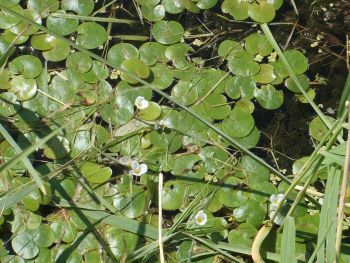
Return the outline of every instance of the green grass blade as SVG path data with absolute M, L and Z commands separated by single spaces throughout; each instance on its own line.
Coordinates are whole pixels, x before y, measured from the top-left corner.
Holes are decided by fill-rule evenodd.
M 6 193 L 6 195 L 1 197 L 0 200 L 0 211 L 7 209 L 11 207 L 21 201 L 23 197 L 24 197 L 33 191 L 35 191 L 38 187 L 37 183 L 29 182 L 24 184 L 11 191 Z M 67 167 L 63 166 L 62 167 L 51 173 L 47 175 L 44 176 L 47 177 L 47 180 L 55 176 L 63 171 L 63 170 Z
M 319 242 L 318 240 L 317 245 L 314 251 L 310 257 L 308 261 L 308 263 L 314 263 L 315 261 L 316 256 L 320 251 L 320 250 L 324 249 L 323 245 L 326 240 L 328 233 L 330 230 L 332 226 L 333 223 L 334 225 L 334 222 L 331 222 L 331 223 L 321 237 L 320 235 L 319 238 Z M 324 258 L 323 257 L 319 259 L 318 258 L 317 263 L 319 263 L 324 262 Z
M 337 114 L 337 118 L 340 118 L 345 110 L 345 102 L 348 100 L 350 100 L 350 73 L 349 71 L 346 81 L 342 94 L 339 104 L 338 112 Z
M 216 244 L 212 241 L 208 239 L 202 238 L 190 234 L 182 233 L 197 241 L 201 243 L 207 247 L 230 259 L 231 261 L 229 262 L 239 262 L 241 261 L 237 258 L 231 255 L 225 251 L 223 250 Z
M 108 18 L 100 17 L 84 16 L 71 14 L 53 13 L 49 15 L 56 18 L 58 18 L 73 19 L 85 21 L 103 22 L 110 23 L 129 24 L 133 24 L 137 21 L 126 19 Z
M 283 263 L 294 263 L 296 262 L 295 251 L 295 232 L 296 234 L 294 218 L 290 216 L 286 218 L 286 221 L 283 230 L 282 238 L 281 243 L 281 249 L 280 262 Z
M 251 247 L 247 245 L 241 244 L 231 244 L 224 242 L 218 242 L 218 247 L 222 249 L 223 250 L 228 251 L 232 253 L 237 253 L 239 254 L 251 256 Z M 280 257 L 279 255 L 271 252 L 266 252 L 265 250 L 262 256 L 265 259 L 277 262 L 279 261 Z
M 1 173 L 5 172 L 13 167 L 20 161 L 21 161 L 38 148 L 42 147 L 43 145 L 55 136 L 61 132 L 64 128 L 68 126 L 68 124 L 67 124 L 63 126 L 59 128 L 58 128 L 47 135 L 38 142 L 28 147 L 23 151 L 0 167 L 0 173 Z
M 82 211 L 83 214 L 94 219 L 99 220 L 107 224 L 113 225 L 117 227 L 133 233 L 148 237 L 152 239 L 156 240 L 158 236 L 158 232 L 157 228 L 151 226 L 146 223 L 139 222 L 136 220 L 130 219 L 124 216 L 120 215 L 112 215 L 106 212 L 98 211 Z
M 317 114 L 328 128 L 329 130 L 331 127 L 331 123 L 327 120 L 325 116 L 318 107 L 315 103 L 308 95 L 304 88 L 302 86 L 300 82 L 284 55 L 281 49 L 277 43 L 270 30 L 267 24 L 261 24 L 261 27 L 268 40 L 279 56 L 287 70 L 290 76 L 297 85 L 300 90 L 309 103 Z M 341 137 L 342 136 L 338 136 L 337 139 L 340 143 L 344 141 Z
M 28 160 L 28 155 L 26 155 L 22 157 L 21 160 L 23 162 L 27 169 L 30 175 L 36 183 L 41 191 L 46 195 L 46 191 L 43 183 L 40 177 L 32 165 L 29 159 Z M 18 155 L 19 154 L 23 151 L 22 150 L 11 136 L 6 130 L 3 125 L 0 124 L 0 133 L 15 151 Z
M 328 228 L 329 224 L 331 227 L 329 233 L 327 236 L 326 243 L 327 244 L 326 249 L 326 262 L 334 262 L 336 258 L 336 249 L 335 251 L 334 246 L 336 239 L 336 224 L 332 223 L 337 221 L 338 194 L 341 175 L 341 169 L 338 169 L 334 166 L 332 166 L 328 178 L 331 182 L 330 192 L 328 195 L 329 201 L 329 205 L 327 213 L 326 224 L 324 227 L 324 229 Z M 321 220 L 323 219 L 325 218 L 321 218 Z
M 338 135 L 342 129 L 342 126 L 345 121 L 347 117 L 347 112 L 344 112 L 341 118 L 335 121 L 332 127 L 327 132 L 321 141 L 317 146 L 306 162 L 301 169 L 301 170 L 294 179 L 292 183 L 285 192 L 282 200 L 280 204 L 277 208 L 272 220 L 274 219 L 281 207 L 281 204 L 286 200 L 289 195 L 301 181 L 312 167 L 317 160 L 319 164 L 316 164 L 316 167 L 320 165 L 323 161 L 324 156 L 321 155 L 321 151 L 328 151 L 333 145 Z M 295 207 L 298 202 L 295 200 L 292 207 L 288 213 L 290 214 L 291 212 Z M 316 207 L 320 209 L 320 205 L 316 200 L 316 203 L 313 202 Z M 306 188 L 304 184 L 304 187 L 299 191 L 305 192 Z M 325 147 L 323 145 L 327 143 Z M 299 196 L 300 199 L 303 196 Z
M 286 183 L 291 184 L 291 181 L 278 170 L 250 151 L 245 147 L 232 138 L 214 125 L 205 120 L 205 119 L 187 107 L 175 101 L 166 93 L 160 90 L 156 87 L 150 84 L 146 81 L 129 72 L 124 70 L 105 59 L 94 53 L 81 47 L 73 42 L 63 37 L 30 19 L 6 7 L 2 4 L 0 4 L 0 8 L 11 14 L 22 19 L 25 22 L 43 31 L 44 32 L 54 36 L 59 39 L 67 43 L 78 50 L 103 63 L 129 76 L 135 80 L 151 88 L 155 92 L 170 101 L 196 118 L 205 124 L 210 128 L 220 135 L 226 140 L 231 143 L 234 147 L 252 158 L 259 163 L 264 166 Z M 312 196 L 306 195 L 309 200 L 315 203 L 318 203 Z

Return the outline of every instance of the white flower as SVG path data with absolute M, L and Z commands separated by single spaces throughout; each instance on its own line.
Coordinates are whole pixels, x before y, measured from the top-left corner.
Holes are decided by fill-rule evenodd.
M 283 194 L 279 194 L 277 195 L 271 195 L 270 198 L 270 202 L 271 202 L 269 210 L 272 211 L 276 210 L 278 206 L 281 202 L 284 196 Z
M 200 225 L 201 226 L 205 225 L 207 222 L 207 217 L 206 213 L 202 210 L 201 210 L 196 214 L 195 219 L 196 224 Z
M 143 164 L 139 164 L 139 162 L 134 160 L 133 160 L 130 165 L 131 167 L 131 171 L 132 175 L 138 176 L 142 176 L 141 175 L 146 173 L 148 169 L 147 165 L 142 163 Z
M 143 110 L 141 109 L 146 109 L 149 105 L 149 103 L 144 97 L 140 96 L 138 96 L 135 100 L 135 105 L 138 109 Z

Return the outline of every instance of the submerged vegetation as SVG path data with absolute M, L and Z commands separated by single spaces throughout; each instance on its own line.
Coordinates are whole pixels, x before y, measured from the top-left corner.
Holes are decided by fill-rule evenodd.
M 350 197 L 347 185 L 349 172 L 348 109 L 345 105 L 350 93 L 350 76 L 345 84 L 347 55 L 338 38 L 325 32 L 303 33 L 310 22 L 299 22 L 311 9 L 301 12 L 295 1 L 271 0 L 141 0 L 125 1 L 61 0 L 0 0 L 0 215 L 1 237 L 0 262 L 252 262 L 349 262 L 350 248 L 344 241 L 348 238 Z M 323 14 L 330 24 L 336 11 L 349 6 L 346 2 L 317 4 L 306 1 L 303 5 Z M 317 68 L 312 65 L 320 61 L 330 61 L 330 66 Z M 335 72 L 337 80 L 327 82 L 328 70 Z M 342 21 L 345 28 L 350 24 L 346 18 Z

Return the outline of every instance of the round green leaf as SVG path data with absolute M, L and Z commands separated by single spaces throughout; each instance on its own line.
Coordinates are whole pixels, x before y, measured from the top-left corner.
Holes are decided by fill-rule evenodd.
M 52 139 L 47 143 L 47 147 L 44 148 L 44 154 L 47 158 L 52 159 L 61 159 L 65 157 L 69 154 L 71 150 L 69 141 L 65 138 L 60 136 L 57 137 Z
M 135 218 L 140 216 L 144 214 L 146 209 L 147 202 L 146 193 L 144 190 L 139 187 L 135 185 L 133 185 L 131 190 L 125 193 L 120 193 L 113 197 L 113 205 L 122 213 L 126 216 L 130 218 Z
M 266 36 L 259 33 L 254 33 L 250 35 L 245 39 L 245 48 L 247 51 L 248 52 L 254 55 L 258 54 L 262 56 L 266 56 L 270 54 L 273 50 L 273 48 L 266 38 Z
M 222 5 L 222 10 L 224 13 L 228 13 L 232 16 L 233 16 L 235 20 L 243 20 L 249 17 L 248 12 L 249 3 L 247 1 L 235 0 L 225 0 Z
M 213 7 L 217 4 L 218 0 L 199 0 L 197 4 L 196 5 L 201 9 L 209 9 Z
M 57 10 L 59 7 L 59 1 L 57 0 L 29 0 L 27 4 L 27 8 L 30 9 L 35 10 L 42 18 L 46 18 L 49 14 L 51 12 L 57 11 Z
M 246 136 L 241 138 L 235 138 L 236 141 L 248 149 L 254 148 L 258 143 L 260 138 L 260 132 L 257 128 L 256 125 L 253 130 Z
M 228 159 L 229 158 L 227 153 L 222 149 L 218 147 L 214 146 L 207 146 L 200 149 L 199 157 L 203 160 L 205 168 L 208 173 L 214 173 L 219 169 L 222 167 L 223 163 L 225 163 Z
M 161 1 L 159 0 L 136 0 L 136 4 L 137 3 L 142 6 L 144 5 L 148 5 L 155 6 Z
M 86 54 L 82 52 L 76 52 L 74 53 L 69 55 L 66 61 L 66 65 L 69 69 L 74 70 L 80 73 L 85 73 L 89 71 L 92 67 L 93 63 L 91 57 Z
M 26 78 L 34 78 L 38 76 L 41 73 L 42 69 L 42 64 L 40 60 L 40 59 L 31 55 L 21 55 L 23 56 L 19 56 L 14 59 L 9 63 L 9 67 L 10 71 L 14 74 L 21 74 Z
M 301 91 L 294 80 L 293 79 L 289 77 L 285 82 L 285 86 L 291 91 L 295 93 L 301 93 Z M 300 74 L 302 75 L 297 75 L 297 77 L 303 89 L 306 91 L 309 89 L 309 81 L 308 77 L 304 74 Z
M 149 65 L 153 65 L 158 61 L 164 61 L 166 60 L 165 55 L 166 46 L 163 45 L 157 42 L 147 42 L 142 45 L 139 50 L 140 56 L 140 57 L 145 63 Z
M 218 54 L 223 58 L 221 59 L 229 60 L 235 57 L 236 56 L 238 57 L 243 54 L 243 48 L 240 43 L 232 40 L 223 40 L 225 41 L 221 42 L 218 48 Z
M 50 247 L 54 241 L 54 233 L 50 227 L 50 226 L 46 224 L 42 224 L 38 229 L 31 230 L 31 232 L 33 235 L 34 239 L 33 239 L 36 244 L 42 248 L 43 247 Z
M 10 91 L 16 94 L 17 98 L 19 101 L 23 101 L 28 100 L 34 97 L 37 91 L 37 84 L 35 80 L 33 79 L 27 79 L 23 77 L 23 75 L 19 76 L 16 76 L 12 79 L 10 83 L 11 87 L 9 91 Z
M 39 254 L 36 259 L 36 263 L 43 263 L 50 262 L 51 259 L 52 261 L 52 250 L 47 248 L 41 247 L 40 250 Z
M 272 21 L 275 16 L 275 9 L 273 5 L 268 2 L 260 2 L 259 4 L 257 3 L 251 3 L 248 8 L 248 13 L 251 18 L 255 21 L 261 23 L 266 23 Z
M 149 101 L 149 105 L 147 108 L 143 109 L 141 109 L 138 113 L 138 117 L 141 119 L 148 121 L 156 120 L 161 114 L 161 107 L 156 103 L 152 101 Z
M 163 19 L 165 15 L 165 10 L 164 5 L 158 5 L 154 6 L 150 5 L 144 5 L 141 7 L 141 11 L 144 17 L 145 18 L 150 21 L 154 22 L 159 21 Z
M 26 231 L 16 235 L 15 236 L 11 241 L 12 247 L 15 253 L 21 257 L 25 259 L 31 259 L 38 255 L 39 253 L 39 248 L 37 244 L 33 241 L 33 237 L 31 233 L 28 231 Z
M 181 41 L 182 38 L 184 33 L 184 29 L 181 24 L 175 21 L 166 21 L 162 20 L 155 23 L 152 29 L 152 34 L 157 41 L 158 42 L 162 44 L 173 44 Z
M 229 118 L 224 119 L 222 123 L 223 129 L 226 133 L 232 137 L 239 138 L 245 137 L 246 136 L 251 132 L 254 127 L 254 120 L 251 114 L 243 110 L 234 108 L 230 114 Z
M 68 10 L 73 11 L 77 14 L 83 16 L 87 16 L 91 14 L 94 8 L 94 1 L 92 0 L 62 0 L 61 5 L 61 7 L 62 9 L 67 11 Z
M 155 87 L 161 90 L 168 88 L 172 83 L 173 83 L 174 79 L 173 73 L 171 69 L 165 65 L 161 63 L 156 63 L 155 65 L 150 68 L 152 73 L 149 78 L 150 80 L 151 78 L 150 84 Z
M 295 94 L 295 96 L 298 100 L 299 101 L 304 104 L 309 103 L 308 99 L 306 99 L 306 97 L 302 94 Z M 316 93 L 314 89 L 308 89 L 306 93 L 307 93 L 309 99 L 314 100 L 315 96 L 316 98 Z
M 253 80 L 259 83 L 264 84 L 268 84 L 272 82 L 276 79 L 276 75 L 274 73 L 274 69 L 272 65 L 270 64 L 260 64 L 260 70 L 257 74 L 252 77 Z
M 56 256 L 53 261 L 56 262 L 78 263 L 82 263 L 83 261 L 82 256 L 76 249 L 72 249 L 71 245 L 65 244 L 61 244 L 59 247 L 55 256 Z
M 243 178 L 247 178 L 251 182 L 256 183 L 268 180 L 269 176 L 269 170 L 265 167 L 250 157 L 248 156 L 243 156 L 240 161 L 240 168 L 241 168 L 237 174 L 239 177 Z
M 234 78 L 230 79 L 227 83 L 226 88 L 226 92 L 229 97 L 233 99 L 237 99 L 241 97 L 248 100 L 252 99 L 254 96 L 254 92 L 256 88 L 256 84 L 255 83 L 250 77 L 242 76 L 235 76 Z
M 180 184 L 176 181 L 174 181 L 170 180 L 165 183 L 163 187 L 163 194 L 162 198 L 163 204 L 163 209 L 166 210 L 176 210 L 182 207 L 185 191 L 185 187 L 181 184 Z
M 227 76 L 227 72 L 226 72 L 219 70 L 211 69 L 206 71 L 205 72 L 204 70 L 203 75 L 194 77 L 193 76 L 191 80 L 195 87 L 198 91 L 198 96 L 203 97 L 212 92 L 215 93 L 224 93 L 227 82 L 231 79 Z
M 221 94 L 211 94 L 204 99 L 204 103 L 207 103 L 209 107 L 209 111 L 208 113 L 211 118 L 215 120 L 221 120 L 225 118 L 229 115 L 231 111 L 231 107 L 227 104 L 227 100 L 225 96 Z
M 74 241 L 76 237 L 76 233 L 77 234 L 73 224 L 71 222 L 61 221 L 55 221 L 50 226 L 54 234 L 54 242 L 57 243 L 61 240 L 67 243 L 70 243 Z
M 81 24 L 80 24 L 78 28 L 77 29 L 78 35 L 76 39 L 76 44 L 84 48 L 89 49 L 93 49 L 97 48 L 105 43 L 107 39 L 107 33 L 104 27 L 94 22 L 85 22 Z
M 82 76 L 85 82 L 92 83 L 96 83 L 99 81 L 107 79 L 108 75 L 109 77 L 109 72 L 108 68 L 104 63 L 97 61 L 93 61 L 92 67 L 91 70 L 83 74 Z
M 9 7 L 17 5 L 20 1 L 21 0 L 0 0 L 0 3 L 6 7 Z
M 261 207 L 259 203 L 253 200 L 250 200 L 242 206 L 238 207 L 233 210 L 233 215 L 235 219 L 239 222 L 243 222 L 245 221 L 250 224 L 256 227 L 260 225 L 263 221 L 265 218 L 266 213 L 264 209 Z
M 105 182 L 111 177 L 112 173 L 112 172 L 111 168 L 100 165 L 96 163 L 91 162 L 87 162 L 85 163 L 84 163 L 81 169 L 82 169 L 82 173 L 88 182 L 99 184 Z
M 295 74 L 301 74 L 305 72 L 308 68 L 308 61 L 304 54 L 297 50 L 288 50 L 283 53 L 285 57 L 292 69 Z
M 55 12 L 50 14 L 46 20 L 46 24 L 47 28 L 62 36 L 70 35 L 71 34 L 76 31 L 79 25 L 79 20 L 77 19 L 73 19 L 57 17 L 54 15 L 64 15 L 67 13 L 63 10 L 58 10 Z
M 251 247 L 253 242 L 250 238 L 246 237 L 242 232 L 236 229 L 233 229 L 229 232 L 228 237 L 228 241 L 230 244 L 238 246 Z M 242 225 L 245 223 L 241 224 Z
M 170 152 L 168 153 L 173 153 L 180 149 L 182 146 L 182 136 L 174 132 L 170 132 L 152 131 L 150 134 L 150 139 L 153 145 L 160 148 L 166 149 Z
M 52 43 L 52 42 L 55 38 L 54 37 L 47 34 L 37 34 L 39 35 L 34 35 L 31 39 L 31 44 L 33 48 L 44 51 L 49 50 L 53 48 Z
M 5 69 L 0 72 L 0 81 L 1 85 L 0 86 L 0 90 L 6 90 L 10 88 L 11 87 L 10 84 L 10 80 L 11 74 L 7 69 L 6 71 Z
M 0 34 L 0 66 L 3 67 L 4 63 L 8 61 L 7 60 L 10 55 L 12 55 L 15 50 L 15 49 L 11 44 L 11 42 L 6 41 Z
M 8 12 L 7 12 L 4 10 L 0 10 L 0 28 L 3 29 L 8 29 L 20 23 L 21 22 L 21 18 L 17 16 L 13 15 Z M 23 14 L 23 8 L 19 5 L 11 5 L 10 9 L 20 14 Z M 7 4 L 3 3 L 1 3 L 5 5 Z M 1 1 L 4 2 L 6 1 Z
M 125 97 L 131 101 L 134 102 L 138 96 L 141 96 L 148 100 L 150 100 L 152 96 L 152 89 L 148 87 L 144 86 L 137 87 L 133 86 L 132 86 L 128 83 L 124 81 L 120 81 L 118 84 L 117 88 L 117 92 L 121 95 Z
M 309 129 L 309 133 L 315 140 L 320 141 L 321 141 L 328 131 L 328 129 L 326 125 L 324 123 L 319 116 L 317 116 L 310 122 Z M 335 122 L 335 119 L 329 116 L 325 116 L 329 123 L 332 124 Z
M 14 115 L 20 110 L 20 105 L 18 101 L 17 103 L 17 97 L 14 93 L 10 92 L 4 92 L 0 94 L 0 113 L 2 116 L 7 117 Z
M 26 22 L 23 21 L 8 29 L 14 34 L 17 35 L 22 35 L 27 36 L 32 35 L 38 31 L 39 30 L 37 27 L 31 26 Z M 28 18 L 40 25 L 42 24 L 42 19 L 40 15 L 38 14 L 36 10 L 29 9 L 25 9 L 23 15 Z
M 229 69 L 233 74 L 243 76 L 252 76 L 259 72 L 260 68 L 259 64 L 253 60 L 252 55 L 251 55 L 246 52 L 247 53 L 241 53 L 243 54 L 239 57 L 235 57 L 233 58 L 228 61 L 228 65 Z
M 190 46 L 184 43 L 176 43 L 178 44 L 174 44 L 167 47 L 165 51 L 165 57 L 170 60 L 176 60 L 176 58 L 184 58 L 189 54 L 187 53 L 191 50 Z
M 182 175 L 187 172 L 192 171 L 192 169 L 196 162 L 197 162 L 201 159 L 196 155 L 194 154 L 190 154 L 188 155 L 184 155 L 179 157 L 174 160 L 173 171 L 172 169 L 172 174 L 177 175 Z
M 123 236 L 124 232 L 123 231 L 112 226 L 108 228 L 104 235 L 105 235 L 105 239 L 109 246 L 114 256 L 118 259 L 120 259 L 123 255 L 125 251 L 125 242 Z
M 48 60 L 54 62 L 62 61 L 63 60 L 67 58 L 70 53 L 70 45 L 67 43 L 57 38 L 53 37 L 51 41 L 52 48 L 48 50 L 43 52 L 43 56 Z
M 192 104 L 197 100 L 198 96 L 198 94 L 197 89 L 193 86 L 191 82 L 180 80 L 173 88 L 171 92 L 171 94 L 174 100 L 182 104 L 187 106 Z
M 107 59 L 117 67 L 120 67 L 122 63 L 126 60 L 139 57 L 139 52 L 137 48 L 130 44 L 126 43 L 121 43 L 115 45 L 110 48 L 107 55 Z
M 164 5 L 165 11 L 171 14 L 177 14 L 183 11 L 186 7 L 186 0 L 163 0 L 162 3 Z
M 260 89 L 256 89 L 254 93 L 255 96 L 257 100 L 262 107 L 266 109 L 273 110 L 279 108 L 283 103 L 284 99 L 284 95 L 282 90 L 276 90 L 274 86 L 269 84 L 270 85 L 263 85 Z
M 100 112 L 102 119 L 108 123 L 110 123 L 113 125 L 119 126 L 124 124 L 128 122 L 133 117 L 134 111 L 134 107 L 132 103 L 126 98 L 122 96 L 118 96 L 114 98 L 113 98 L 111 102 L 112 103 L 107 104 L 102 108 Z
M 10 43 L 12 43 L 12 41 L 15 45 L 19 45 L 24 43 L 28 40 L 29 36 L 22 36 L 24 35 L 19 36 L 12 33 L 10 30 L 6 29 L 4 32 L 3 36 L 6 41 Z
M 121 73 L 121 78 L 129 83 L 134 84 L 138 83 L 139 82 L 132 77 L 127 74 L 129 73 L 143 79 L 147 78 L 150 74 L 150 69 L 148 65 L 142 60 L 141 59 L 133 58 L 134 59 L 129 59 L 125 61 L 121 64 L 121 68 L 127 73 Z
M 39 209 L 40 205 L 40 198 L 41 200 L 40 192 L 37 190 L 36 190 L 25 196 L 21 201 L 23 203 L 24 207 L 31 211 L 36 211 Z
M 249 100 L 245 99 L 242 99 L 240 100 L 235 103 L 235 107 L 242 110 L 247 112 L 251 114 L 254 112 L 255 108 L 255 106 L 253 102 Z

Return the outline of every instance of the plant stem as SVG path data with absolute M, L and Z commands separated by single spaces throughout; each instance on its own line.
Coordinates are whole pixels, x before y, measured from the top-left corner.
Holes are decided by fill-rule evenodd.
M 165 263 L 164 254 L 163 244 L 162 237 L 162 201 L 163 183 L 163 174 L 161 173 L 159 173 L 158 184 L 158 241 L 160 257 L 160 263 Z
M 87 21 L 102 22 L 111 23 L 128 24 L 132 24 L 136 23 L 136 21 L 127 19 L 108 18 L 102 17 L 83 16 L 79 15 L 67 14 L 54 13 L 50 14 L 52 17 L 69 19 L 73 19 Z
M 348 184 L 350 168 L 350 132 L 348 131 L 347 143 L 345 159 L 343 178 L 341 187 L 341 191 L 339 199 L 338 210 L 338 214 L 336 238 L 335 248 L 336 250 L 336 256 L 337 260 L 335 261 L 338 261 L 340 255 L 340 251 L 342 234 L 343 227 L 344 209 L 346 198 L 347 184 Z M 348 123 L 350 123 L 350 103 L 348 100 L 346 103 L 346 107 L 348 111 Z

